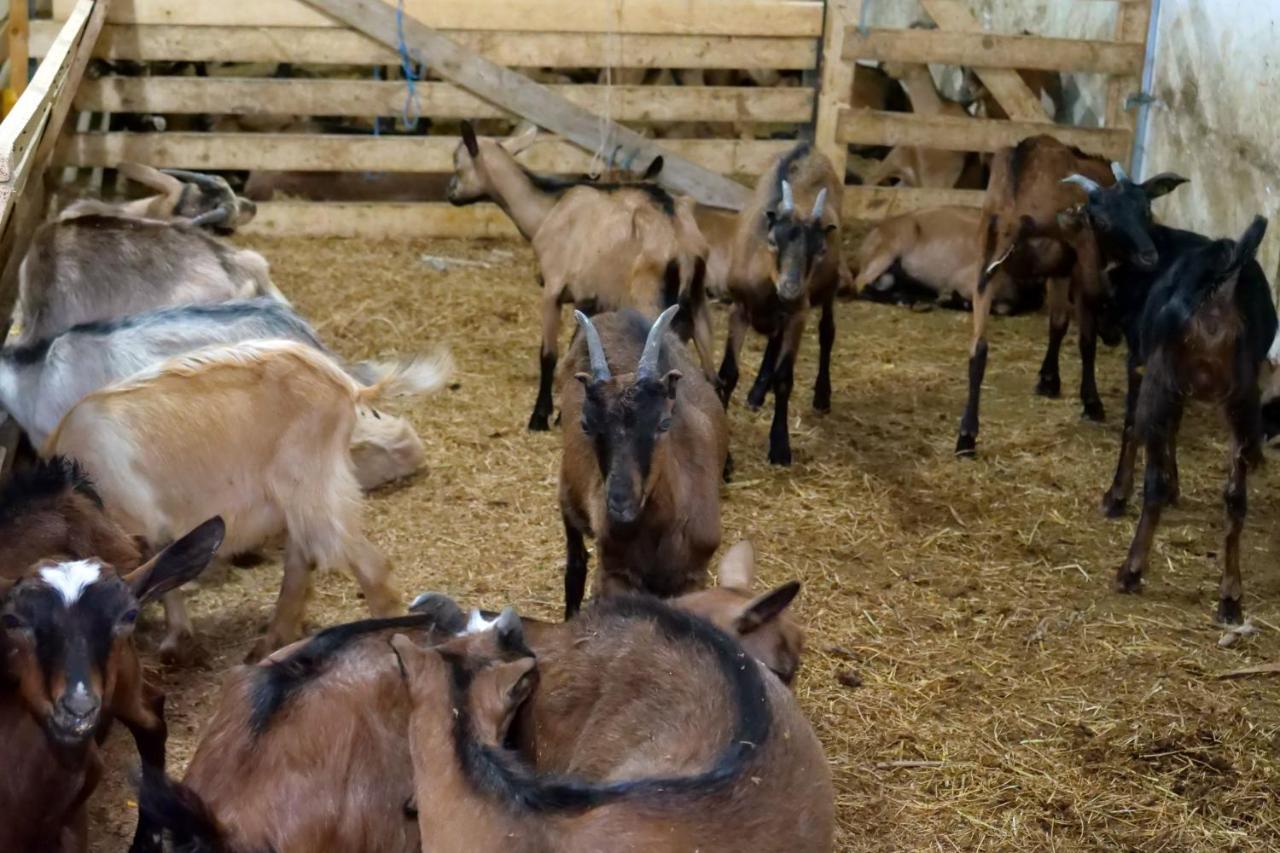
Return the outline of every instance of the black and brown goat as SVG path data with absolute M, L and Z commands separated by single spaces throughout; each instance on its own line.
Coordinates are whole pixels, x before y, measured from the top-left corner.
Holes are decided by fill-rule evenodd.
M 421 848 L 412 807 L 413 779 L 407 744 L 409 705 L 397 667 L 387 654 L 387 641 L 396 633 L 410 634 L 422 646 L 442 642 L 467 629 L 468 617 L 447 597 L 428 593 L 414 601 L 412 616 L 358 622 L 328 628 L 254 666 L 240 667 L 230 676 L 181 785 L 154 774 L 147 778 L 140 804 L 145 815 L 167 829 L 180 847 L 199 838 L 212 849 L 306 853 L 414 853 Z M 727 553 L 720 566 L 720 586 L 677 598 L 673 604 L 703 618 L 737 638 L 747 652 L 789 684 L 796 671 L 803 646 L 803 631 L 785 612 L 800 586 L 795 581 L 757 597 L 750 594 L 755 562 L 749 545 L 741 542 Z M 533 650 L 562 648 L 575 630 L 570 623 L 524 623 Z M 555 741 L 569 742 L 569 734 L 543 727 L 543 752 Z
M 675 198 L 655 184 L 643 182 L 605 183 L 580 179 L 562 180 L 545 178 L 526 171 L 514 157 L 534 140 L 534 133 L 525 133 L 505 142 L 477 137 L 469 123 L 462 123 L 462 141 L 455 152 L 455 174 L 447 193 L 451 204 L 462 205 L 491 200 L 501 206 L 535 250 L 542 288 L 542 333 L 539 392 L 528 426 L 531 431 L 549 429 L 562 307 L 567 302 L 589 312 L 635 309 L 652 319 L 668 306 L 680 306 L 680 335 L 694 340 L 705 376 L 713 379 L 712 335 L 704 282 L 708 249 L 694 218 L 694 202 L 686 197 Z
M 98 558 L 67 560 L 61 556 L 36 562 L 20 580 L 0 579 L 0 750 L 5 771 L 0 782 L 0 849 L 8 853 L 87 852 L 87 802 L 104 770 L 97 745 L 118 718 L 132 733 L 144 766 L 163 773 L 167 732 L 163 714 L 163 695 L 146 683 L 131 635 L 141 604 L 195 577 L 205 568 L 222 539 L 222 519 L 212 519 L 125 576 Z M 160 853 L 159 829 L 142 817 L 137 827 L 131 853 Z
M 1140 346 L 1145 369 L 1137 402 L 1136 429 L 1147 450 L 1143 509 L 1128 556 L 1116 575 L 1117 589 L 1128 592 L 1139 589 L 1163 506 L 1172 496 L 1170 473 L 1174 441 L 1186 402 L 1193 400 L 1211 402 L 1222 408 L 1231 431 L 1228 480 L 1224 494 L 1226 528 L 1217 619 L 1226 624 L 1239 624 L 1243 617 L 1239 542 L 1247 507 L 1247 473 L 1262 462 L 1262 437 L 1259 374 L 1277 330 L 1277 319 L 1269 285 L 1255 258 L 1267 221 L 1257 216 L 1238 242 L 1221 239 L 1182 254 L 1154 286 L 1142 310 Z
M 849 274 L 840 257 L 840 215 L 843 187 L 828 158 L 804 142 L 779 158 L 759 181 L 751 202 L 738 216 L 738 228 L 728 280 L 728 291 L 734 303 L 725 354 L 719 373 L 724 403 L 728 402 L 738 381 L 740 352 L 749 326 L 768 338 L 762 364 L 747 400 L 753 409 L 763 405 L 768 390 L 775 393 L 775 410 L 770 435 L 769 462 L 788 466 L 792 460 L 788 422 L 788 409 L 794 378 L 795 361 L 810 307 L 822 307 L 819 329 L 819 366 L 814 388 L 813 407 L 822 413 L 831 409 L 830 360 L 835 337 L 834 304 L 836 292 Z
M 596 536 L 600 563 L 594 588 L 600 595 L 635 589 L 668 598 L 704 585 L 707 563 L 719 545 L 721 533 L 719 489 L 728 454 L 728 420 L 712 385 L 702 376 L 668 328 L 678 308 L 672 306 L 651 325 L 635 312 L 597 315 L 594 321 L 575 311 L 580 330 L 560 379 L 564 442 L 559 492 L 566 537 L 565 600 L 566 617 L 576 613 L 584 596 L 587 571 L 585 536 Z
M 597 601 L 580 622 L 585 632 L 557 659 L 534 659 L 512 610 L 504 611 L 489 631 L 461 636 L 433 648 L 421 648 L 404 636 L 392 640 L 412 701 L 409 736 L 423 848 L 442 853 L 636 851 L 778 851 L 820 853 L 831 849 L 834 830 L 834 790 L 820 743 L 789 691 L 754 662 L 722 631 L 649 597 L 626 595 Z M 507 725 L 529 698 L 558 685 L 580 687 L 563 708 L 577 725 L 578 739 L 552 772 L 532 768 L 501 747 Z M 617 735 L 634 741 L 637 730 L 648 732 L 646 755 L 601 765 L 594 759 Z
M 1114 183 L 1108 160 L 1087 154 L 1045 135 L 1026 138 L 1015 147 L 995 153 L 977 234 L 979 262 L 973 309 L 973 333 L 969 361 L 968 394 L 956 444 L 957 456 L 974 456 L 979 428 L 980 393 L 988 359 L 987 324 L 993 300 L 1002 289 L 996 279 L 1008 276 L 1024 279 L 1048 278 L 1049 341 L 1035 393 L 1054 398 L 1060 394 L 1059 351 L 1070 322 L 1069 307 L 1074 298 L 1078 321 L 1082 372 L 1080 394 L 1085 418 L 1096 421 L 1104 420 L 1104 408 L 1096 386 L 1095 364 L 1100 315 L 1106 301 L 1099 250 L 1093 230 L 1065 226 L 1059 215 L 1085 201 L 1082 189 L 1063 180 L 1077 173 L 1104 187 Z

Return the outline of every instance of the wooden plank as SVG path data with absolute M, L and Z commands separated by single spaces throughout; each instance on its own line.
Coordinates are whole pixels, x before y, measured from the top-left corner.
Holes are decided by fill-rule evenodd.
M 274 201 L 259 203 L 257 217 L 239 233 L 272 235 L 356 237 L 370 239 L 436 238 L 519 238 L 519 234 L 508 216 L 498 206 L 487 204 L 458 207 L 443 202 L 427 203 L 370 202 L 318 202 Z
M 436 29 L 483 30 L 509 30 L 515 21 L 522 30 L 534 32 L 624 33 L 821 37 L 823 3 L 818 0 L 626 0 L 611 2 L 552 3 L 545 0 L 404 0 L 404 15 Z M 302 0 L 132 0 L 115 8 L 109 20 L 115 24 L 180 24 L 201 26 L 331 27 L 342 25 Z M 54 19 L 62 19 L 74 0 L 55 0 Z
M 37 140 L 44 126 L 44 116 L 59 93 L 74 62 L 76 50 L 86 32 L 93 7 L 92 3 L 79 3 L 75 8 L 56 39 L 47 61 L 41 63 L 26 89 L 0 126 L 0 182 L 14 180 L 16 165 L 25 158 L 27 148 Z
M 11 59 L 9 88 L 19 97 L 25 89 L 28 81 L 29 36 L 28 10 L 25 0 L 18 0 L 12 4 L 6 29 L 8 52 Z
M 741 209 L 750 195 L 745 187 L 682 157 L 631 130 L 560 98 L 543 86 L 507 68 L 492 63 L 407 15 L 399 22 L 395 10 L 379 0 L 305 0 L 310 4 L 387 45 L 405 44 L 438 75 L 589 150 L 605 152 L 605 159 L 642 170 L 660 155 L 665 159 L 659 179 L 663 184 L 708 205 L 731 209 Z
M 1140 91 L 1142 70 L 1140 66 L 1133 75 L 1112 78 L 1108 83 L 1106 109 L 1106 127 L 1127 130 L 1132 133 L 1136 126 L 1135 116 L 1125 109 L 1125 103 L 1129 95 Z M 1132 44 L 1144 53 L 1151 11 L 1149 0 L 1147 2 L 1125 5 L 1117 10 L 1116 41 Z M 1131 152 L 1126 151 L 1124 156 L 1115 158 L 1127 166 Z
M 1026 137 L 1046 132 L 1069 145 L 1076 145 L 1087 151 L 1115 159 L 1127 149 L 1132 135 L 1127 131 L 1103 128 L 1083 128 L 1055 125 L 1047 128 L 1038 123 L 864 110 L 844 109 L 841 114 L 838 138 L 847 143 L 862 145 L 912 146 L 941 150 L 991 152 L 1015 145 Z
M 981 208 L 986 192 L 979 190 L 932 189 L 883 187 L 845 186 L 843 194 L 842 214 L 845 219 L 878 220 L 925 208 L 956 205 Z
M 849 146 L 836 139 L 841 106 L 848 100 L 852 84 L 853 66 L 843 60 L 843 44 L 852 23 L 859 20 L 864 0 L 829 0 L 825 20 L 818 102 L 814 122 L 814 138 L 819 148 L 831 160 L 837 176 L 843 181 Z
M 1048 116 L 1041 101 L 1030 89 L 1015 71 L 978 66 L 973 70 L 986 87 L 1012 120 L 1052 124 L 1052 117 Z M 921 0 L 922 6 L 931 19 L 943 30 L 980 33 L 983 29 L 963 0 Z
M 448 36 L 497 64 L 516 67 L 582 67 L 739 69 L 749 67 L 807 71 L 816 66 L 817 42 L 811 38 L 788 38 L 725 36 L 639 35 L 619 34 L 605 40 L 594 34 L 451 31 Z M 398 64 L 396 51 L 354 31 L 330 28 L 290 28 L 158 26 L 108 25 L 95 49 L 95 57 L 105 59 L 246 62 L 287 62 L 313 64 Z M 55 21 L 33 21 L 31 37 L 32 56 L 44 56 L 59 28 Z
M 155 166 L 203 169 L 263 169 L 281 171 L 332 171 L 451 172 L 458 139 L 449 137 L 413 137 L 251 133 L 235 134 L 205 133 L 135 133 L 114 132 L 77 134 L 64 138 L 54 158 L 57 166 L 112 167 L 125 159 Z M 767 140 L 668 140 L 664 142 L 669 151 L 724 174 L 761 175 L 773 158 L 790 148 L 794 142 Z M 569 143 L 550 137 L 531 146 L 519 159 L 528 167 L 540 172 L 572 174 L 586 172 L 592 155 Z
M 846 36 L 843 55 L 846 60 L 862 59 L 914 63 L 933 63 L 973 67 L 1067 71 L 1110 74 L 1141 74 L 1144 55 L 1143 46 L 1105 41 L 1074 40 L 1020 35 L 1007 35 L 915 29 L 873 29 L 864 35 L 855 27 L 851 27 Z
M 76 109 L 100 112 L 219 113 L 250 115 L 283 114 L 363 117 L 400 115 L 405 105 L 407 88 L 403 82 L 360 80 L 268 79 L 173 77 L 126 78 L 112 77 L 85 81 L 76 96 Z M 655 121 L 809 123 L 813 107 L 813 92 L 799 87 L 742 87 L 618 86 L 566 85 L 547 88 L 581 107 L 603 112 L 609 103 L 614 120 L 645 122 Z M 415 88 L 419 114 L 439 119 L 506 117 L 513 115 L 449 83 L 418 83 Z

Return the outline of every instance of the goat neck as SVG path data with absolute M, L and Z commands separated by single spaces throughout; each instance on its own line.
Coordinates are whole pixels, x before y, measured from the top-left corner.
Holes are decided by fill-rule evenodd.
M 484 177 L 494 201 L 507 213 L 525 239 L 531 239 L 539 230 L 546 217 L 559 201 L 558 197 L 537 187 L 527 172 L 522 168 L 513 155 L 499 144 L 484 145 L 481 156 L 476 159 L 476 167 Z

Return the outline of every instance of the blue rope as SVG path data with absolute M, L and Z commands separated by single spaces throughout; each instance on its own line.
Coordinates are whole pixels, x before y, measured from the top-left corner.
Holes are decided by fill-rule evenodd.
M 402 72 L 406 83 L 406 92 L 405 103 L 402 109 L 402 120 L 408 130 L 415 130 L 421 117 L 416 88 L 416 84 L 420 79 L 414 65 L 422 66 L 412 56 L 406 43 L 404 32 L 404 0 L 398 0 L 396 14 L 398 50 Z

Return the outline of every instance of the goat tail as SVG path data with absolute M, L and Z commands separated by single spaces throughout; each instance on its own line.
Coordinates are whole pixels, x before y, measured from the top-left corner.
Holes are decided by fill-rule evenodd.
M 143 765 L 139 788 L 138 806 L 140 819 L 149 822 L 171 835 L 175 853 L 250 853 L 229 845 L 224 830 L 201 797 L 188 787 L 169 778 L 163 770 Z
M 440 349 L 429 355 L 417 355 L 394 362 L 366 362 L 358 366 L 358 372 L 365 382 L 365 386 L 358 389 L 356 394 L 357 404 L 362 407 L 371 407 L 380 400 L 397 396 L 421 396 L 435 392 L 444 386 L 453 373 L 454 365 L 451 354 L 446 349 Z

